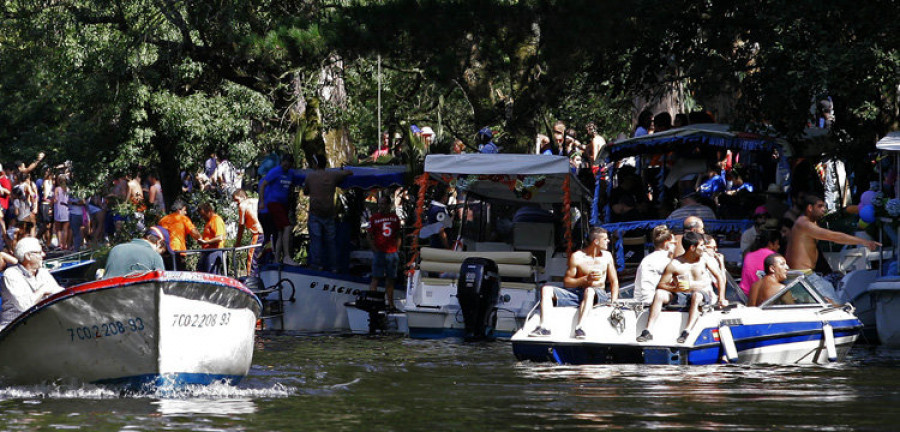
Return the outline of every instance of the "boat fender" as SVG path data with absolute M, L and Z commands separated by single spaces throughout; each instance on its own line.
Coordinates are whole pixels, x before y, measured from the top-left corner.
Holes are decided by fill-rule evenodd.
M 559 356 L 555 348 L 551 347 L 549 349 L 549 353 L 552 358 L 556 363 L 561 365 L 564 364 L 560 357 Z
M 735 343 L 729 326 L 725 325 L 721 325 L 718 329 L 719 336 L 721 344 L 725 351 L 725 356 L 728 361 L 731 362 L 738 360 L 738 355 Z
M 824 338 L 823 338 L 826 350 L 828 360 L 831 362 L 837 361 L 837 354 L 835 340 L 832 325 L 827 322 L 823 322 L 822 331 L 823 329 Z

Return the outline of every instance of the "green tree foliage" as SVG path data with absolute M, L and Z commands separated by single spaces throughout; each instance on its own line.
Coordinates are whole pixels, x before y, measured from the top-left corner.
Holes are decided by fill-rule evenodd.
M 764 0 L 736 2 L 567 0 L 407 0 L 211 1 L 81 0 L 66 2 L 11 0 L 0 5 L 0 133 L 4 159 L 29 159 L 44 149 L 53 161 L 74 160 L 81 181 L 98 185 L 115 172 L 140 166 L 159 170 L 167 198 L 176 197 L 178 171 L 197 169 L 210 148 L 225 152 L 240 166 L 279 146 L 307 156 L 324 150 L 324 131 L 347 130 L 356 154 L 367 154 L 377 141 L 377 58 L 383 59 L 382 130 L 407 134 L 411 124 L 433 126 L 442 145 L 457 138 L 472 146 L 476 130 L 488 125 L 498 132 L 505 152 L 530 150 L 535 132 L 545 132 L 556 118 L 580 126 L 593 119 L 607 137 L 630 129 L 632 98 L 686 85 L 699 106 L 728 105 L 728 121 L 797 136 L 811 118 L 810 106 L 826 94 L 835 100 L 838 150 L 853 155 L 896 126 L 900 61 L 895 0 L 865 2 Z M 344 82 L 347 98 L 337 105 L 324 96 L 326 70 Z

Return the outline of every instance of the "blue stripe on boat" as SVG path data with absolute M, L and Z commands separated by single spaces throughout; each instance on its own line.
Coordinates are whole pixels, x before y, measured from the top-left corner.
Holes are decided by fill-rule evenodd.
M 119 387 L 135 390 L 151 390 L 157 388 L 176 388 L 191 385 L 208 385 L 220 382 L 233 385 L 237 384 L 243 377 L 239 375 L 208 374 L 198 373 L 170 373 L 168 374 L 148 374 L 104 380 L 97 381 L 95 384 L 109 385 Z

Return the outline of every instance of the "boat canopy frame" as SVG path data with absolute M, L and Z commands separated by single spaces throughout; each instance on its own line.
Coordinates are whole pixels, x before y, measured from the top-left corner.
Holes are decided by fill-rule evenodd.
M 730 131 L 730 126 L 726 124 L 695 124 L 662 132 L 624 140 L 605 147 L 600 154 L 600 159 L 605 160 L 610 181 L 606 184 L 606 197 L 610 196 L 616 176 L 618 162 L 634 156 L 637 160 L 635 165 L 639 173 L 643 163 L 643 158 L 651 156 L 659 156 L 661 168 L 657 176 L 661 193 L 659 199 L 664 199 L 665 184 L 669 171 L 667 158 L 669 153 L 684 154 L 697 148 L 716 150 L 729 150 L 741 152 L 757 152 L 778 155 L 778 168 L 789 173 L 788 158 L 794 153 L 791 145 L 783 139 L 751 133 Z M 683 223 L 683 219 L 644 220 L 613 223 L 610 220 L 611 209 L 608 201 L 602 204 L 604 208 L 602 212 L 600 202 L 602 182 L 598 175 L 591 210 L 591 226 L 603 226 L 610 232 L 617 232 L 616 247 L 616 258 L 618 270 L 622 272 L 625 268 L 625 260 L 623 242 L 624 233 L 631 230 L 649 230 L 658 225 L 665 225 L 671 228 L 680 228 Z M 752 226 L 752 220 L 704 220 L 704 226 L 708 232 L 741 232 Z M 790 183 L 789 176 L 783 184 L 778 185 L 784 190 Z

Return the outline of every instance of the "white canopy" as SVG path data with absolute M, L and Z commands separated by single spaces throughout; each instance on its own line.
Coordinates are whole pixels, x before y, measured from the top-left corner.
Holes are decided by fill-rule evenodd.
M 527 203 L 558 203 L 563 201 L 563 182 L 567 175 L 570 179 L 570 199 L 574 203 L 581 199 L 590 199 L 590 193 L 570 171 L 569 160 L 566 156 L 554 156 L 519 154 L 464 154 L 460 155 L 427 155 L 424 170 L 440 182 L 451 183 L 457 187 L 486 198 Z
M 877 142 L 876 147 L 878 150 L 887 151 L 900 151 L 900 131 L 895 131 L 887 134 L 887 135 Z

